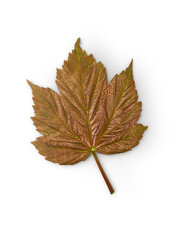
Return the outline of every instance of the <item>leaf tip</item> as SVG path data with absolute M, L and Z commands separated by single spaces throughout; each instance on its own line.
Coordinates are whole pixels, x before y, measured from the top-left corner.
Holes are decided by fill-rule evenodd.
M 31 88 L 34 86 L 30 81 L 26 79 L 27 82 Z
M 37 141 L 31 141 L 30 143 L 35 146 L 35 142 Z
M 133 57 L 130 63 L 131 68 L 133 65 Z
M 128 66 L 125 71 L 130 71 L 128 70 L 132 71 L 133 63 L 133 58 Z
M 75 49 L 79 48 L 80 41 L 80 37 L 79 37 L 76 42 L 75 45 Z
M 142 130 L 142 134 L 145 134 L 143 133 L 147 130 L 148 126 L 143 126 Z
M 29 85 L 30 85 L 31 82 L 27 79 L 26 80 Z

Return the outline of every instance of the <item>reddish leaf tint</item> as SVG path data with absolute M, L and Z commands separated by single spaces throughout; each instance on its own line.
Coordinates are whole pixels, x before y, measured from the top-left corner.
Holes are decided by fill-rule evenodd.
M 138 102 L 138 97 L 133 78 L 132 69 L 132 61 L 127 69 L 114 77 L 108 85 L 105 67 L 101 62 L 96 62 L 92 54 L 89 55 L 79 47 L 80 39 L 78 39 L 75 45 L 75 49 L 69 54 L 68 61 L 65 61 L 61 69 L 57 69 L 57 78 L 56 82 L 60 92 L 60 95 L 49 88 L 43 88 L 28 82 L 32 89 L 33 94 L 35 117 L 31 117 L 38 131 L 43 135 L 32 142 L 39 152 L 49 161 L 63 165 L 74 164 L 87 159 L 92 153 L 111 193 L 115 192 L 98 160 L 96 153 L 109 154 L 119 153 L 128 151 L 137 145 L 147 127 L 140 124 L 136 123 L 140 116 L 141 110 L 141 102 Z

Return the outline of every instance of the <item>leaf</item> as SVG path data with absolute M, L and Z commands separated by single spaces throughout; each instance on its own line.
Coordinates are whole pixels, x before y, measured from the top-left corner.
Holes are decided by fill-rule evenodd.
M 140 116 L 141 110 L 141 102 L 138 102 L 138 98 L 133 77 L 132 68 L 132 61 L 127 69 L 118 75 L 116 74 L 108 85 L 106 71 L 101 62 L 96 62 L 92 54 L 88 55 L 79 45 L 81 39 L 78 39 L 75 45 L 75 49 L 69 54 L 68 61 L 65 61 L 61 69 L 57 69 L 57 75 L 56 82 L 61 94 L 58 94 L 49 88 L 43 88 L 33 84 L 29 80 L 28 82 L 32 89 L 34 105 L 35 117 L 32 117 L 33 122 L 39 132 L 43 135 L 32 142 L 42 156 L 43 155 L 48 160 L 52 162 L 66 165 L 70 164 L 74 164 L 87 159 L 92 153 L 94 157 L 111 193 L 115 192 L 103 169 L 97 156 L 96 152 L 104 154 L 111 154 L 125 152 L 130 150 L 138 144 L 144 132 L 148 128 L 140 124 L 136 123 Z

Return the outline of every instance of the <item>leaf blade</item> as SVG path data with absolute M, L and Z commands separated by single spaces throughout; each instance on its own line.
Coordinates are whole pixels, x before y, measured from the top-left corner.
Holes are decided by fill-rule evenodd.
M 45 156 L 46 160 L 56 163 L 58 163 L 61 165 L 72 165 L 85 160 L 90 156 L 91 152 L 87 151 L 79 151 L 67 148 L 59 147 L 55 145 L 50 143 L 48 145 L 48 139 L 47 139 L 43 137 L 39 137 L 33 142 L 32 143 L 36 148 L 41 155 Z
M 65 61 L 62 69 L 57 69 L 57 78 L 56 82 L 60 91 L 61 95 L 68 98 L 74 104 L 79 108 L 81 112 L 86 118 L 86 127 L 88 127 L 89 134 L 88 139 L 89 137 L 92 147 L 100 133 L 97 134 L 97 122 L 100 122 L 100 119 L 104 117 L 103 111 L 101 108 L 97 108 L 99 102 L 103 101 L 105 91 L 108 85 L 107 82 L 106 70 L 105 69 L 101 62 L 97 63 L 96 62 L 92 55 L 87 55 L 85 51 L 82 50 L 79 44 L 81 39 L 78 39 L 75 45 L 75 48 L 69 56 L 68 61 Z M 100 131 L 104 126 L 99 126 Z M 78 118 L 78 115 L 75 116 Z
M 123 135 L 114 136 L 116 137 L 114 139 L 110 138 L 109 137 L 109 142 L 108 140 L 104 142 L 102 140 L 102 142 L 96 149 L 97 152 L 104 154 L 112 154 L 125 152 L 130 150 L 139 144 L 140 139 L 142 138 L 143 134 L 147 128 L 147 126 L 143 126 L 142 124 L 136 124 L 129 128 L 127 133 L 123 133 Z
M 108 118 L 105 129 L 102 135 L 99 139 L 95 147 L 97 149 L 104 143 L 108 141 L 114 141 L 115 138 L 120 137 L 122 138 L 137 121 L 139 119 L 142 108 L 140 107 L 142 106 L 141 102 L 138 102 L 138 97 L 137 92 L 135 88 L 135 83 L 133 78 L 132 67 L 133 62 L 132 60 L 129 66 L 125 71 L 123 71 L 118 75 L 113 78 L 108 86 L 106 100 L 105 104 L 106 114 Z

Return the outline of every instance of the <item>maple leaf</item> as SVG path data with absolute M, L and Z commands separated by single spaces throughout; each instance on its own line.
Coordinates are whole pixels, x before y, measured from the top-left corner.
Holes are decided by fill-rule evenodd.
M 49 161 L 63 165 L 74 164 L 87 159 L 92 153 L 111 193 L 115 192 L 103 169 L 100 163 L 96 153 L 109 154 L 119 153 L 128 151 L 137 145 L 147 127 L 140 124 L 136 123 L 140 116 L 141 108 L 141 101 L 139 103 L 132 72 L 132 61 L 127 69 L 118 75 L 116 74 L 108 85 L 106 71 L 101 62 L 96 62 L 92 54 L 89 55 L 79 47 L 80 37 L 75 44 L 74 50 L 69 54 L 68 61 L 65 61 L 61 69 L 57 69 L 57 77 L 56 82 L 60 92 L 59 94 L 49 88 L 43 88 L 28 82 L 32 89 L 35 115 L 32 119 L 37 129 L 43 136 L 37 138 L 36 141 L 32 142 L 42 156 L 43 155 Z

